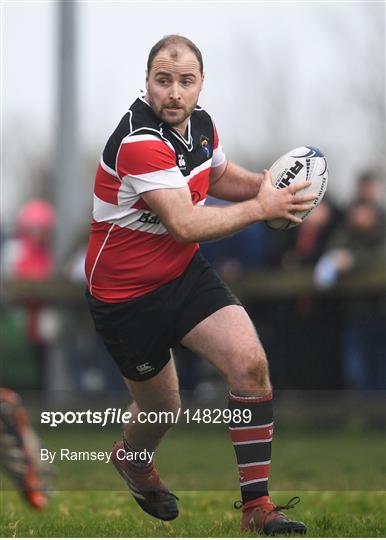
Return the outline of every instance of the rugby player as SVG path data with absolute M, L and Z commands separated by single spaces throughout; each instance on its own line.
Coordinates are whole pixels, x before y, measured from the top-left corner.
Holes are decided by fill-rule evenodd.
M 22 404 L 20 396 L 10 389 L 0 387 L 0 466 L 12 479 L 22 495 L 31 507 L 35 509 L 43 509 L 48 503 L 47 492 L 48 487 L 47 482 L 51 474 L 49 466 L 42 464 L 40 458 L 40 443 L 38 438 L 30 424 L 28 414 Z
M 96 174 L 93 217 L 86 261 L 88 288 L 86 294 L 97 331 L 119 367 L 134 400 L 130 407 L 134 420 L 140 411 L 177 411 L 180 405 L 177 374 L 170 350 L 179 343 L 211 362 L 229 383 L 229 409 L 250 410 L 252 419 L 247 425 L 230 421 L 229 432 L 236 452 L 241 488 L 242 530 L 254 530 L 268 534 L 306 532 L 304 523 L 289 520 L 282 510 L 293 505 L 277 506 L 269 499 L 268 488 L 273 430 L 272 393 L 266 356 L 252 323 L 243 306 L 200 254 L 199 243 L 231 235 L 258 221 L 283 218 L 299 223 L 293 212 L 311 209 L 315 194 L 302 195 L 297 193 L 309 185 L 308 181 L 279 190 L 272 187 L 268 170 L 262 175 L 248 171 L 225 158 L 215 125 L 209 114 L 197 104 L 204 80 L 202 54 L 193 42 L 182 36 L 168 35 L 154 45 L 148 57 L 146 77 L 146 93 L 135 100 L 107 142 Z M 113 462 L 143 510 L 162 520 L 173 520 L 178 514 L 177 499 L 161 481 L 153 463 L 117 459 L 123 448 L 129 453 L 142 450 L 155 451 L 170 424 L 131 423 L 124 425 L 124 440 L 113 446 Z M 203 206 L 207 195 L 235 203 L 225 206 Z

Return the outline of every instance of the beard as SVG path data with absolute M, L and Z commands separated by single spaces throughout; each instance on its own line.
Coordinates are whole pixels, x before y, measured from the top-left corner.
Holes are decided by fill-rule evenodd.
M 163 121 L 167 124 L 172 127 L 177 126 L 189 119 L 191 115 L 196 107 L 197 103 L 189 108 L 180 105 L 176 103 L 170 102 L 166 105 L 162 105 L 157 109 L 152 101 L 149 96 L 149 103 L 156 115 Z

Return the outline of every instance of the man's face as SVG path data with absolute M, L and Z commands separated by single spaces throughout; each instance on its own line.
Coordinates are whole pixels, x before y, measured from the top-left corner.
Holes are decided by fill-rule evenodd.
M 155 57 L 146 79 L 147 100 L 158 117 L 166 123 L 182 132 L 186 129 L 189 118 L 196 106 L 202 87 L 204 78 L 200 71 L 199 63 L 194 53 L 186 47 L 174 47 L 161 50 Z

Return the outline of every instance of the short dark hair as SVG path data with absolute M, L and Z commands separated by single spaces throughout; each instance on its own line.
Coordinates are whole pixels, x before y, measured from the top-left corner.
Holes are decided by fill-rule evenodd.
M 189 39 L 183 36 L 182 36 L 176 34 L 166 35 L 153 46 L 149 54 L 147 62 L 147 69 L 149 74 L 153 61 L 155 57 L 160 51 L 173 45 L 177 47 L 182 46 L 188 47 L 195 55 L 199 63 L 200 69 L 201 74 L 203 74 L 203 60 L 201 52 L 197 46 Z

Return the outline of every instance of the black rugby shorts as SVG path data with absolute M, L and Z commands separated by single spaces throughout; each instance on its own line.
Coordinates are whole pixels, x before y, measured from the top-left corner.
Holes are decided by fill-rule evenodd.
M 231 291 L 201 254 L 197 252 L 186 269 L 180 277 L 141 297 L 128 301 L 116 303 L 107 303 L 93 298 L 87 290 L 86 295 L 97 332 L 102 338 L 109 352 L 126 378 L 137 381 L 153 378 L 170 360 L 170 349 L 176 346 L 186 334 L 200 322 L 221 308 L 230 305 L 241 305 L 240 301 Z

